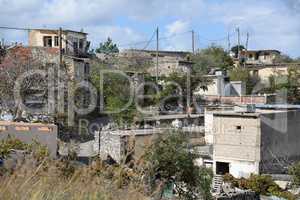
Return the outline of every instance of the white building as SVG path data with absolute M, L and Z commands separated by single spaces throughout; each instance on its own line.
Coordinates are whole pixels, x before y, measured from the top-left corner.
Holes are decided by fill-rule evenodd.
M 213 166 L 215 174 L 222 174 L 229 173 L 237 177 L 247 177 L 252 173 L 258 174 L 262 173 L 267 174 L 276 174 L 285 173 L 289 164 L 300 159 L 300 152 L 299 148 L 300 140 L 300 114 L 299 110 L 276 110 L 257 110 L 253 112 L 241 112 L 227 111 L 214 113 L 211 117 L 210 121 L 212 126 L 211 135 L 206 136 L 213 145 Z

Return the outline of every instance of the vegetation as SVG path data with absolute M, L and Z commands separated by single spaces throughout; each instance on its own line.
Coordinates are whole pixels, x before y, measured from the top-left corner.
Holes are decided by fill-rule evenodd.
M 293 178 L 293 184 L 297 186 L 300 186 L 300 162 L 298 162 L 293 165 L 289 167 L 289 173 Z
M 188 145 L 187 138 L 183 134 L 177 133 L 172 133 L 166 136 L 159 136 L 153 143 L 149 149 L 146 153 L 145 157 L 146 163 L 147 168 L 146 169 L 150 179 L 150 185 L 157 186 L 157 182 L 159 182 L 161 186 L 160 191 L 161 195 L 163 195 L 163 191 L 168 183 L 172 183 L 175 184 L 175 188 L 174 188 L 179 195 L 181 199 L 197 199 L 197 196 L 200 195 L 205 199 L 211 199 L 210 189 L 210 185 L 212 180 L 212 173 L 210 170 L 202 168 L 195 166 L 194 162 L 197 156 L 188 149 Z M 157 187 L 152 188 L 157 190 Z
M 194 165 L 194 160 L 198 157 L 189 151 L 186 137 L 179 133 L 173 133 L 171 134 L 166 134 L 163 138 L 159 138 L 150 146 L 144 157 L 137 161 L 130 162 L 131 168 L 122 163 L 119 165 L 109 165 L 99 159 L 95 159 L 88 165 L 82 165 L 75 161 L 73 155 L 57 160 L 53 160 L 46 155 L 42 158 L 35 157 L 28 153 L 24 160 L 17 160 L 18 164 L 12 171 L 1 170 L 4 166 L 0 166 L 0 193 L 1 198 L 9 200 L 28 199 L 96 199 L 110 200 L 113 199 L 135 199 L 142 200 L 152 198 L 161 199 L 162 195 L 166 190 L 168 183 L 173 182 L 176 186 L 175 190 L 180 195 L 180 199 L 196 199 L 196 195 L 201 195 L 205 199 L 211 199 L 210 188 L 212 174 L 210 170 L 201 168 Z M 28 145 L 24 144 L 17 140 L 8 140 L 1 143 L 1 150 L 4 146 L 7 149 L 13 148 L 22 149 L 29 149 Z
M 129 80 L 121 74 L 113 73 L 107 73 L 102 77 L 100 73 L 104 69 L 108 69 L 108 67 L 104 64 L 93 65 L 92 71 L 91 80 L 94 86 L 97 88 L 99 95 L 103 95 L 104 105 L 104 110 L 100 110 L 100 112 L 109 112 L 109 116 L 110 116 L 114 119 L 116 123 L 121 124 L 132 124 L 137 113 L 136 108 L 133 102 L 129 103 L 132 97 L 132 89 Z M 101 82 L 102 82 L 105 87 L 101 87 Z
M 7 139 L 3 140 L 0 141 L 0 158 L 4 159 L 5 158 L 9 157 L 11 150 L 21 150 L 29 154 L 31 153 L 35 159 L 39 161 L 41 160 L 49 155 L 47 148 L 36 141 L 32 141 L 34 142 L 31 144 L 26 144 L 17 139 L 12 137 L 8 137 Z
M 244 178 L 240 179 L 235 178 L 231 175 L 230 174 L 226 174 L 225 176 L 224 174 L 224 182 L 232 183 L 230 184 L 234 187 L 237 187 L 243 189 L 249 189 L 259 194 L 264 195 L 272 195 L 284 198 L 289 200 L 293 200 L 297 199 L 297 196 L 293 195 L 293 194 L 280 188 L 274 181 L 271 176 L 265 175 L 257 175 L 251 174 L 249 178 L 247 179 Z
M 119 50 L 116 44 L 115 45 L 110 37 L 108 37 L 107 41 L 103 43 L 100 43 L 99 47 L 97 48 L 96 48 L 95 52 L 98 53 L 102 53 L 106 54 L 117 53 L 119 52 Z
M 256 85 L 257 84 L 258 84 L 260 80 L 258 76 L 249 73 L 251 72 L 247 69 L 242 67 L 237 67 L 229 71 L 230 80 L 233 81 L 241 81 L 245 83 L 246 85 L 246 93 L 249 94 L 253 94 L 254 90 L 253 90 Z
M 299 79 L 300 81 L 300 69 L 295 66 L 292 66 L 288 68 L 288 74 L 286 75 L 273 75 L 269 77 L 269 86 L 266 88 L 266 92 L 273 93 L 277 92 L 281 92 L 286 94 L 287 102 L 293 104 L 299 104 L 300 102 L 300 93 L 299 88 L 300 84 Z
M 242 45 L 235 45 L 237 46 L 233 46 L 231 49 L 231 52 L 233 52 L 235 56 L 236 59 L 238 56 L 238 51 L 242 52 L 240 51 L 247 49 Z
M 175 72 L 173 73 L 172 73 L 167 77 L 162 78 L 165 84 L 163 84 L 162 89 L 158 95 L 157 96 L 157 100 L 160 104 L 160 107 L 161 111 L 165 111 L 172 110 L 172 107 L 177 109 L 181 107 L 182 110 L 184 106 L 185 107 L 187 99 L 187 94 L 191 97 L 193 96 L 193 92 L 197 89 L 201 88 L 205 90 L 209 81 L 205 78 L 199 74 L 195 75 L 191 73 L 190 80 L 190 86 L 188 89 L 187 80 L 187 74 L 180 74 Z M 167 83 L 172 83 L 170 84 Z
M 213 45 L 209 47 L 201 50 L 194 55 L 191 55 L 191 61 L 194 62 L 193 69 L 196 73 L 206 74 L 213 68 L 220 68 L 224 70 L 227 70 L 232 68 L 233 64 L 233 62 L 231 58 L 228 54 L 223 48 L 218 46 Z
M 274 63 L 291 63 L 297 61 L 293 59 L 287 55 L 283 54 L 279 55 L 277 55 L 274 60 Z

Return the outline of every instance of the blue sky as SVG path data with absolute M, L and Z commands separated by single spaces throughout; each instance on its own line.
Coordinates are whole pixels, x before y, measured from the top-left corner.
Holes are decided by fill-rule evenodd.
M 171 50 L 191 50 L 191 35 L 190 30 L 194 30 L 196 34 L 196 48 L 205 48 L 213 42 L 226 48 L 228 47 L 227 34 L 230 33 L 230 42 L 233 46 L 237 41 L 236 27 L 240 27 L 242 45 L 246 40 L 246 33 L 249 32 L 249 49 L 277 49 L 293 57 L 300 57 L 300 0 L 220 0 L 84 0 L 50 0 L 46 1 L 36 0 L 0 0 L 1 11 L 0 16 L 0 26 L 7 26 L 39 28 L 56 28 L 61 26 L 67 29 L 79 30 L 82 28 L 89 33 L 89 39 L 95 47 L 109 36 L 123 48 L 144 48 L 146 44 L 133 45 L 133 43 L 149 40 L 158 25 L 160 32 L 160 36 L 168 38 L 160 41 L 160 49 Z M 0 30 L 0 38 L 5 38 L 6 43 L 16 41 L 26 44 L 27 33 L 20 31 L 8 31 Z M 155 47 L 155 40 L 146 48 L 150 49 Z

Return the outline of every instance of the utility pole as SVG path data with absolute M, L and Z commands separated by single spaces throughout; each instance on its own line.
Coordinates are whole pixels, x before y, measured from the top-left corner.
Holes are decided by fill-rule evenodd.
M 249 32 L 247 32 L 246 46 L 245 49 L 246 47 L 245 51 L 245 55 L 244 59 L 245 59 L 244 63 L 244 67 L 246 67 L 246 62 L 248 58 L 247 52 L 248 50 L 249 34 Z
M 59 41 L 59 66 L 61 69 L 62 63 L 62 29 L 60 26 L 59 31 L 58 37 Z
M 159 29 L 157 26 L 156 35 L 156 44 L 157 42 L 156 47 L 156 82 L 158 85 L 158 78 L 159 74 L 158 70 L 159 58 Z
M 229 54 L 231 49 L 229 48 L 231 48 L 230 39 L 230 33 L 228 31 L 227 43 L 228 41 L 228 52 Z
M 58 75 L 58 97 L 57 95 L 58 101 L 58 113 L 64 113 L 64 84 L 62 80 L 63 78 L 63 68 L 62 70 L 63 63 L 62 46 L 62 29 L 60 26 L 58 34 L 59 46 L 59 58 Z
M 1 44 L 0 47 L 1 45 L 3 49 L 5 47 L 4 42 L 4 38 L 1 38 Z
M 240 30 L 238 26 L 237 30 L 238 38 L 238 61 L 240 58 Z
M 190 92 L 191 94 L 191 67 L 190 65 L 187 69 L 186 85 L 187 89 L 186 96 L 186 113 L 189 114 L 190 114 L 190 108 L 191 96 Z M 191 31 L 192 35 L 192 53 L 195 54 L 195 41 L 194 32 L 193 30 Z
M 246 52 L 248 50 L 248 46 L 249 38 L 249 32 L 247 32 L 246 46 Z
M 195 43 L 194 30 L 190 31 L 192 32 L 192 52 L 194 55 L 195 51 Z

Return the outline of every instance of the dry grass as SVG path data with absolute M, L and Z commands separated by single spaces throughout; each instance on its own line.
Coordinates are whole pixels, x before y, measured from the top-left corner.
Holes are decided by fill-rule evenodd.
M 75 167 L 70 161 L 55 161 L 46 159 L 37 165 L 27 160 L 27 161 L 11 173 L 6 173 L 0 177 L 0 200 L 17 200 L 30 199 L 35 200 L 50 199 L 65 200 L 70 199 L 79 200 L 83 199 L 90 200 L 122 200 L 143 200 L 148 199 L 143 193 L 143 188 L 140 184 L 140 182 L 135 174 L 129 170 L 119 167 L 112 167 L 104 166 L 100 161 L 96 161 L 92 164 L 88 166 Z

